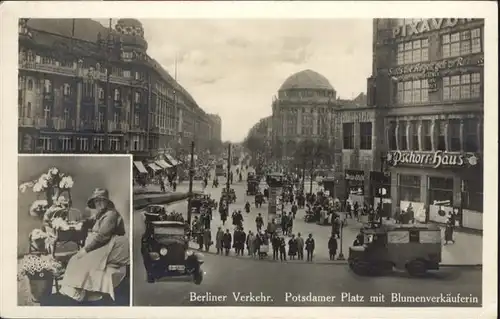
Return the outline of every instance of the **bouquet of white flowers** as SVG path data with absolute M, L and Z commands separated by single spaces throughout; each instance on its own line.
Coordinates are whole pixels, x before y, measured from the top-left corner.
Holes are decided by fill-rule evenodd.
M 48 170 L 47 173 L 44 173 L 37 179 L 23 183 L 19 187 L 20 191 L 25 192 L 27 188 L 32 188 L 33 192 L 40 193 L 45 191 L 50 188 L 55 188 L 64 189 L 68 190 L 72 188 L 74 184 L 74 180 L 70 175 L 63 173 L 57 168 L 53 167 Z
M 35 200 L 30 207 L 29 211 L 30 215 L 34 217 L 38 217 L 43 216 L 49 207 L 47 200 Z
M 57 218 L 52 219 L 51 224 L 54 229 L 59 230 L 65 231 L 70 229 L 70 227 L 67 221 L 64 219 L 60 217 L 55 217 Z

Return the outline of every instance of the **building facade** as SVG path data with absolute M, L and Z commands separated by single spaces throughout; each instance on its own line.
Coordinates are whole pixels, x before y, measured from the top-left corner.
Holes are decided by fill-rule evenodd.
M 390 176 L 392 211 L 398 206 L 405 210 L 411 202 L 418 221 L 446 222 L 450 213 L 454 213 L 458 224 L 466 228 L 482 229 L 483 193 L 483 116 L 484 112 L 483 75 L 484 54 L 483 45 L 484 19 L 374 19 L 373 57 L 373 74 L 368 80 L 368 90 L 369 104 L 377 109 L 377 117 L 383 117 L 383 125 L 378 127 L 379 132 L 384 138 L 380 139 L 378 147 L 382 152 L 375 157 L 385 160 Z
M 367 96 L 362 93 L 352 100 L 341 99 L 336 95 L 336 91 L 325 77 L 318 73 L 311 70 L 304 70 L 289 77 L 280 88 L 272 106 L 273 112 L 272 119 L 273 139 L 282 141 L 284 148 L 284 157 L 292 157 L 299 142 L 304 139 L 327 142 L 333 155 L 333 161 L 332 165 L 335 182 L 334 196 L 341 198 L 349 197 L 353 200 L 363 202 L 373 198 L 373 190 L 369 181 L 370 172 L 378 169 L 375 153 L 380 152 L 376 149 L 378 136 L 375 124 L 377 119 L 374 106 L 367 106 Z
M 222 130 L 222 122 L 221 117 L 217 114 L 209 114 L 210 124 L 210 129 L 211 127 L 210 134 L 210 139 L 212 139 L 220 142 L 222 140 L 221 136 Z
M 132 19 L 120 19 L 113 29 L 104 27 L 97 22 L 89 19 L 21 19 L 19 23 L 19 85 L 18 89 L 19 129 L 19 153 L 130 153 L 137 157 L 153 156 L 160 150 L 186 148 L 193 139 L 201 149 L 213 138 L 220 139 L 220 135 L 213 135 L 212 131 L 220 131 L 221 119 L 216 120 L 200 108 L 190 94 L 156 61 L 147 54 L 147 43 L 144 38 L 144 29 L 139 21 Z

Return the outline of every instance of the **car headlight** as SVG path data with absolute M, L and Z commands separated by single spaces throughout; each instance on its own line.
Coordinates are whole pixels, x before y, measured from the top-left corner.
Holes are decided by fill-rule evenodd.
M 186 258 L 194 255 L 194 252 L 190 250 L 187 250 L 185 254 L 186 256 Z
M 149 255 L 151 259 L 157 261 L 155 260 L 159 260 L 160 257 L 158 253 L 154 252 L 150 252 Z
M 164 247 L 160 249 L 160 255 L 165 256 L 166 256 L 168 251 L 166 247 L 165 249 Z

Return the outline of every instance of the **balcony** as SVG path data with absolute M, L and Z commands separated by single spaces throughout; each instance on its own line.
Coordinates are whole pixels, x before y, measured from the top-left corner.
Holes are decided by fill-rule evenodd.
M 101 122 L 94 122 L 93 124 L 94 126 L 94 130 L 97 131 L 104 131 L 105 125 L 104 127 L 104 123 L 103 121 Z
M 47 128 L 48 126 L 48 122 L 46 118 L 39 118 L 35 119 L 35 127 L 38 128 Z
M 119 124 L 119 130 L 122 132 L 128 132 L 130 127 L 130 125 L 126 122 L 121 122 L 117 123 Z
M 51 92 L 44 92 L 43 95 L 44 100 L 48 101 L 52 101 L 54 98 L 54 94 Z
M 73 68 L 69 67 L 57 66 L 57 65 L 37 63 L 33 61 L 30 62 L 25 60 L 21 60 L 23 61 L 19 61 L 19 70 L 26 70 L 54 74 L 72 76 L 77 76 L 77 70 Z
M 52 127 L 56 130 L 70 130 L 74 129 L 74 121 L 72 120 L 55 117 L 53 118 L 52 119 Z
M 108 123 L 108 132 L 114 132 L 119 130 L 117 123 L 118 122 L 110 121 Z
M 26 117 L 22 117 L 18 119 L 18 126 L 21 127 L 34 127 L 35 125 L 35 119 L 33 118 Z
M 90 131 L 94 130 L 94 124 L 93 122 L 81 121 L 80 124 L 80 130 L 86 131 Z
M 128 77 L 119 76 L 115 75 L 110 75 L 109 79 L 110 83 L 116 84 L 129 86 L 132 85 L 132 79 Z M 99 80 L 103 82 L 105 82 L 107 81 L 107 77 L 105 73 L 100 73 L 99 76 Z
M 135 124 L 131 125 L 129 131 L 132 132 L 143 132 L 145 131 L 144 128 L 139 125 L 133 125 Z

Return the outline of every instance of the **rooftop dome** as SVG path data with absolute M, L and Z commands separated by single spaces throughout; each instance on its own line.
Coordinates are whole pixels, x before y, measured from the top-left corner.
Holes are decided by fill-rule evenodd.
M 133 27 L 141 27 L 142 29 L 142 24 L 139 20 L 133 19 L 119 19 L 117 22 L 117 24 L 120 24 Z
M 331 85 L 327 78 L 320 74 L 312 70 L 308 69 L 294 74 L 287 78 L 280 88 L 279 91 L 295 89 L 303 89 L 326 90 L 330 90 L 334 91 L 334 89 Z

